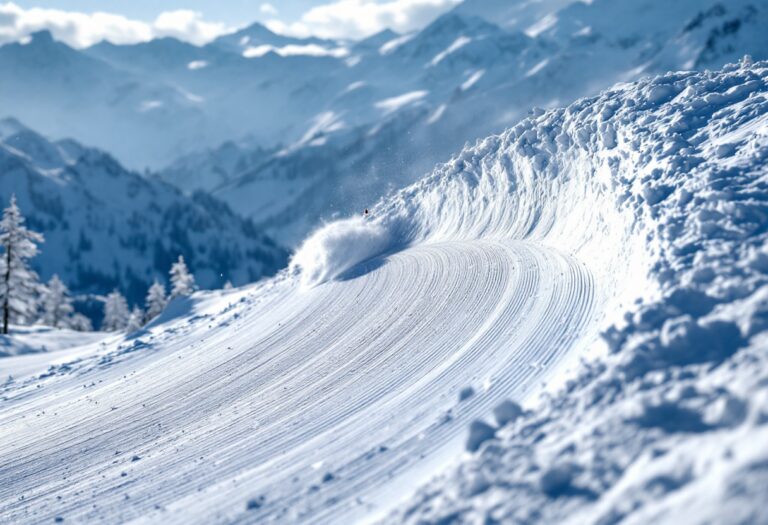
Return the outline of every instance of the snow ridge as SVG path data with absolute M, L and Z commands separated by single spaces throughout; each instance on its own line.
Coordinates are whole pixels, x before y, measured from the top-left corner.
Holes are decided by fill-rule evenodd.
M 608 354 L 567 383 L 564 390 L 498 431 L 474 457 L 421 491 L 404 510 L 390 517 L 390 522 L 487 521 L 539 523 L 676 522 L 764 522 L 767 512 L 755 502 L 764 499 L 768 402 L 766 357 L 768 296 L 766 159 L 768 155 L 768 62 L 753 63 L 748 59 L 717 72 L 672 73 L 609 90 L 597 97 L 578 101 L 565 109 L 536 114 L 499 137 L 490 138 L 463 153 L 442 170 L 375 209 L 381 220 L 409 233 L 409 242 L 425 242 L 448 237 L 510 237 L 534 240 L 561 248 L 581 259 L 593 272 L 605 298 L 602 328 Z

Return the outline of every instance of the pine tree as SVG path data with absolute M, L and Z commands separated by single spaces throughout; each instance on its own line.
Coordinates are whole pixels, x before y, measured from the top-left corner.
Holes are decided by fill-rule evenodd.
M 126 332 L 131 333 L 136 331 L 140 329 L 143 325 L 143 320 L 144 314 L 142 309 L 135 305 L 129 316 L 126 327 Z
M 182 255 L 180 255 L 177 262 L 173 264 L 170 273 L 170 279 L 172 287 L 171 298 L 190 295 L 195 291 L 196 287 L 195 281 L 193 276 L 189 271 Z
M 115 290 L 107 296 L 104 308 L 104 318 L 102 322 L 102 331 L 119 331 L 126 328 L 130 314 L 126 299 L 116 290 Z
M 233 285 L 231 281 L 229 280 L 227 280 L 225 284 L 223 289 L 228 291 L 233 289 Z
M 2 307 L 2 333 L 7 334 L 10 323 L 32 323 L 37 310 L 37 299 L 40 285 L 37 274 L 28 266 L 27 261 L 37 255 L 38 251 L 37 244 L 44 241 L 42 234 L 28 230 L 24 225 L 25 220 L 18 208 L 15 195 L 11 197 L 10 205 L 3 211 L 3 216 L 0 222 L 0 245 L 3 250 L 0 261 L 0 303 Z
M 74 313 L 71 317 L 69 321 L 69 328 L 76 331 L 83 332 L 88 332 L 93 331 L 93 327 L 92 323 L 90 319 L 84 315 L 80 313 Z
M 42 303 L 43 313 L 41 321 L 46 325 L 57 328 L 71 326 L 71 317 L 74 312 L 72 300 L 69 296 L 69 292 L 67 288 L 57 275 L 54 275 L 43 289 L 42 296 Z
M 150 321 L 162 313 L 167 303 L 166 291 L 164 285 L 155 280 L 152 286 L 149 288 L 146 299 L 146 312 L 145 323 Z

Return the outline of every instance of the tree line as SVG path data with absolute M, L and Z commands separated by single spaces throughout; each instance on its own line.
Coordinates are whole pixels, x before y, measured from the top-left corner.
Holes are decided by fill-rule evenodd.
M 89 331 L 93 329 L 90 319 L 75 311 L 72 298 L 67 287 L 56 274 L 46 284 L 41 283 L 38 274 L 29 266 L 29 261 L 39 253 L 38 245 L 44 242 L 43 235 L 26 227 L 24 218 L 13 195 L 8 207 L 4 209 L 0 225 L 0 307 L 2 311 L 1 334 L 8 334 L 10 324 L 29 325 L 38 323 L 57 328 L 66 328 L 82 331 Z M 144 310 L 137 305 L 130 309 L 125 297 L 116 289 L 107 295 L 104 305 L 104 315 L 101 327 L 102 331 L 134 331 L 160 315 L 170 300 L 176 297 L 189 295 L 197 289 L 194 277 L 187 267 L 182 255 L 171 267 L 170 274 L 171 291 L 167 293 L 165 286 L 156 280 L 148 290 Z

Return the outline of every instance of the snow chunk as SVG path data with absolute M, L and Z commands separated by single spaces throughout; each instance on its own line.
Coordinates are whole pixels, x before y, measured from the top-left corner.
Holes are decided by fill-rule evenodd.
M 490 425 L 480 420 L 475 420 L 470 424 L 469 435 L 466 444 L 467 451 L 474 452 L 478 450 L 482 445 L 484 443 L 494 438 L 496 433 L 496 429 Z
M 462 402 L 470 398 L 475 394 L 475 390 L 470 386 L 469 386 L 462 388 L 459 393 L 459 401 Z
M 493 413 L 499 427 L 502 427 L 517 420 L 524 412 L 520 405 L 510 400 L 506 400 L 494 408 Z

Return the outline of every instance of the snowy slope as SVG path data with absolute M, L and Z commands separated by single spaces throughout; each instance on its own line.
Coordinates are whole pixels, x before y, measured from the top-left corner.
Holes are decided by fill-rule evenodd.
M 52 142 L 15 120 L 0 120 L 0 206 L 6 206 L 14 192 L 30 227 L 44 234 L 45 242 L 41 247 L 41 254 L 31 262 L 46 281 L 56 272 L 74 293 L 105 294 L 117 287 L 133 302 L 143 302 L 147 289 L 154 279 L 164 280 L 173 261 L 182 253 L 203 288 L 220 287 L 228 280 L 241 285 L 272 274 L 285 265 L 287 254 L 270 239 L 254 229 L 253 225 L 233 214 L 224 204 L 202 194 L 189 198 L 162 181 L 142 177 L 125 169 L 107 154 L 69 140 Z
M 768 62 L 705 73 L 674 73 L 614 89 L 559 110 L 538 113 L 506 132 L 469 148 L 426 178 L 374 206 L 371 219 L 353 218 L 328 224 L 304 242 L 287 271 L 271 281 L 229 292 L 207 292 L 172 304 L 163 316 L 141 333 L 115 337 L 42 374 L 27 368 L 2 389 L 0 452 L 8 482 L 0 485 L 0 515 L 7 521 L 128 521 L 176 523 L 366 522 L 400 508 L 392 522 L 586 522 L 675 520 L 675 516 L 721 522 L 764 522 L 766 439 L 765 291 L 768 286 L 766 192 Z M 461 467 L 422 490 L 405 508 L 401 501 L 462 453 L 469 423 L 510 397 L 530 408 Z M 581 357 L 604 359 L 579 374 L 563 393 L 532 403 L 542 391 L 552 394 Z
M 2 368 L 7 374 L 2 378 L 4 382 L 9 374 L 14 376 L 30 367 L 48 366 L 52 359 L 51 352 L 55 352 L 58 359 L 64 356 L 71 359 L 72 355 L 68 350 L 81 347 L 104 338 L 106 334 L 98 332 L 80 332 L 67 329 L 57 329 L 44 326 L 12 326 L 8 335 L 0 334 L 0 357 L 4 358 Z M 13 359 L 8 358 L 15 355 Z
M 501 137 L 483 144 L 495 154 L 465 163 L 493 174 L 495 166 L 535 165 L 538 172 L 533 181 L 545 181 L 535 198 L 548 193 L 547 173 L 552 174 L 555 185 L 569 176 L 594 196 L 586 201 L 598 210 L 607 204 L 616 214 L 607 222 L 568 213 L 578 194 L 555 190 L 545 210 L 554 210 L 545 238 L 557 233 L 563 223 L 578 230 L 555 243 L 576 247 L 579 259 L 613 258 L 613 292 L 630 289 L 637 303 L 602 326 L 606 357 L 578 373 L 558 394 L 543 400 L 520 418 L 502 427 L 482 451 L 427 487 L 387 521 L 394 523 L 455 522 L 563 523 L 764 523 L 768 518 L 763 502 L 768 494 L 765 482 L 768 364 L 766 360 L 768 287 L 766 194 L 768 141 L 768 63 L 744 63 L 716 73 L 676 73 L 611 90 L 598 97 L 524 122 Z M 613 243 L 607 235 L 620 223 L 630 238 Z M 586 248 L 598 238 L 602 249 Z M 595 281 L 606 283 L 598 271 Z

